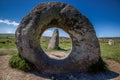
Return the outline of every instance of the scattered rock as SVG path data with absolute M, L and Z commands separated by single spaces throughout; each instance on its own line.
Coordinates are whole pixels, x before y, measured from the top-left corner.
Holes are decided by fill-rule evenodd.
M 109 39 L 108 42 L 109 45 L 115 45 L 115 41 L 113 39 Z

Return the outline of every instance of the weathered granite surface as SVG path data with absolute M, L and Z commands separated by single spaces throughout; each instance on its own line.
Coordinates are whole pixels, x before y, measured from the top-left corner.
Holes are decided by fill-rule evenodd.
M 35 65 L 39 71 L 49 73 L 58 73 L 77 72 L 87 72 L 90 66 L 98 61 L 100 57 L 100 49 L 98 40 L 96 36 L 96 34 L 92 25 L 88 19 L 83 15 L 75 8 L 70 5 L 64 3 L 58 2 L 44 2 L 46 3 L 42 3 L 37 6 L 28 14 L 23 18 L 19 26 L 16 31 L 16 37 L 17 47 L 20 54 L 23 58 L 27 59 L 27 60 Z M 45 54 L 41 47 L 39 43 L 39 39 L 40 39 L 42 33 L 47 29 L 52 27 L 54 26 L 60 28 L 61 28 L 69 34 L 72 40 L 72 50 L 69 56 L 66 58 L 62 60 L 58 60 L 52 59 Z

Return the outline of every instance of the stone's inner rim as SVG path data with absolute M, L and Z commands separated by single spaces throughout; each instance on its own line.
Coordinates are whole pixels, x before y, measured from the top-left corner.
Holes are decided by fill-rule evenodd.
M 58 61 L 59 62 L 59 61 L 67 61 L 70 58 L 71 58 L 70 55 L 72 55 L 73 49 L 74 46 L 73 46 L 73 38 L 72 38 L 72 35 L 68 32 L 68 30 L 66 29 L 67 28 L 67 26 L 60 26 L 56 24 L 48 25 L 47 26 L 42 26 L 42 28 L 37 28 L 41 30 L 40 33 L 38 34 L 39 35 L 38 41 L 37 42 L 40 41 L 40 39 L 42 35 L 45 32 L 45 30 L 49 29 L 49 28 L 55 28 L 53 26 L 55 26 L 56 28 L 59 28 L 62 29 L 64 32 L 66 32 L 69 36 L 71 40 L 72 46 L 71 46 L 71 51 L 69 52 L 69 55 L 66 58 L 63 58 L 63 59 L 56 59 L 49 57 L 44 51 L 42 48 L 40 44 L 39 47 L 38 46 L 39 50 L 41 50 L 42 53 L 44 55 L 44 57 L 46 57 L 46 59 L 47 59 L 51 61 L 52 60 L 54 62 L 55 61 L 55 62 Z M 50 21 L 53 21 L 54 19 Z M 55 61 L 55 60 L 57 60 Z M 40 26 L 39 26 L 40 27 Z M 66 28 L 65 27 L 66 27 Z M 70 60 L 71 60 L 71 59 Z
M 48 51 L 47 53 L 42 49 L 42 47 L 40 43 L 40 47 L 47 56 L 52 59 L 59 60 L 63 60 L 69 56 L 71 54 L 72 50 L 72 45 L 71 46 L 71 47 L 70 51 L 66 53 L 67 55 L 67 56 L 60 59 L 52 58 L 47 54 L 48 52 L 49 53 Z M 45 29 L 42 33 L 42 34 L 47 30 L 51 28 L 55 28 L 63 30 L 66 34 L 67 33 L 70 39 L 70 44 L 72 44 L 73 44 L 72 41 L 72 39 L 69 34 L 65 31 L 64 30 L 64 29 L 57 27 L 52 27 Z M 41 39 L 42 36 L 41 34 L 39 41 L 40 40 L 41 43 Z M 59 31 L 59 33 L 60 33 L 60 32 Z M 52 36 L 51 35 L 51 37 L 52 37 Z M 59 37 L 60 37 L 60 36 L 59 35 Z M 59 41 L 60 41 L 60 40 L 59 39 Z M 49 41 L 48 40 L 48 42 L 49 42 Z M 60 43 L 59 42 L 59 44 L 60 44 Z M 59 45 L 59 47 L 60 47 L 60 46 Z M 54 51 L 53 50 L 53 52 L 54 52 Z M 62 50 L 62 52 L 63 52 L 63 51 Z
M 50 22 L 47 23 L 42 26 L 40 25 L 38 25 L 38 28 L 35 24 L 36 28 L 37 31 L 29 34 L 27 35 L 34 35 L 32 36 L 30 38 L 29 39 L 32 37 L 32 38 L 33 40 L 30 41 L 34 42 L 31 44 L 33 47 L 34 48 L 36 48 L 37 51 L 33 51 L 35 54 L 36 52 L 38 56 L 36 57 L 39 57 L 41 60 L 50 62 L 53 61 L 51 62 L 56 63 L 71 62 L 69 63 L 74 62 L 71 60 L 77 57 L 81 57 L 85 58 L 83 57 L 87 58 L 84 56 L 80 56 L 76 55 L 79 53 L 80 54 L 84 54 L 80 52 L 82 52 L 83 51 L 81 47 L 81 45 L 80 47 L 79 44 L 83 44 L 85 43 L 81 43 L 79 40 L 79 37 L 84 38 L 80 36 L 82 35 L 79 35 L 78 31 L 77 33 L 73 28 L 73 30 L 69 27 L 72 27 L 66 24 L 64 25 L 60 23 L 55 23 L 53 22 L 58 22 L 61 18 L 56 19 L 52 18 L 50 21 Z M 51 27 L 56 26 L 56 28 L 61 28 L 62 29 L 67 33 L 68 33 L 71 39 L 72 43 L 72 47 L 71 51 L 67 57 L 63 59 L 59 60 L 54 59 L 49 57 L 44 51 L 38 43 L 39 43 L 39 40 L 45 30 L 49 28 L 53 28 Z M 75 59 L 79 61 L 79 58 Z M 43 22 L 45 22 L 44 19 Z M 31 31 L 31 29 L 28 30 Z M 79 49 L 78 49 L 78 45 L 79 47 Z M 80 51 L 78 53 L 78 50 Z M 33 38 L 37 38 L 35 39 L 34 39 Z M 39 24 L 39 21 L 38 22 Z M 35 46 L 34 45 L 35 43 Z
M 35 50 L 32 52 L 37 53 L 38 56 L 36 56 L 45 62 L 46 61 L 50 62 L 48 61 L 52 62 L 51 61 L 54 63 L 60 63 L 67 62 L 71 62 L 71 59 L 74 54 L 73 50 L 74 52 L 75 50 L 76 49 L 74 44 L 76 40 L 77 39 L 73 39 L 76 38 L 73 34 L 69 33 L 70 29 L 68 26 L 69 25 L 59 25 L 62 23 L 55 23 L 53 22 L 58 22 L 59 19 L 61 19 L 61 18 L 57 19 L 53 19 L 55 18 L 51 19 L 49 23 L 46 23 L 47 25 L 44 24 L 43 26 L 39 25 L 34 25 L 34 28 L 35 26 L 37 31 L 35 31 L 32 33 L 27 33 L 27 35 L 31 35 L 33 36 L 29 37 L 29 39 L 32 43 L 31 42 L 31 46 L 33 46 L 33 50 Z M 40 38 L 45 30 L 49 28 L 53 28 L 51 27 L 56 26 L 56 28 L 61 28 L 62 29 L 70 36 L 72 44 L 72 48 L 71 51 L 67 57 L 63 59 L 57 60 L 49 57 L 44 51 L 38 43 L 40 42 Z M 30 28 L 28 32 L 32 32 L 30 31 L 33 30 L 31 26 L 31 30 Z M 39 21 L 38 22 L 39 24 Z

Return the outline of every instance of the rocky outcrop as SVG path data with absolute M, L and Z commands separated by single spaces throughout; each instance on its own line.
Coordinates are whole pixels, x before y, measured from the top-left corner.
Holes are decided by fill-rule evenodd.
M 98 40 L 96 36 L 96 34 L 92 25 L 88 19 L 83 15 L 75 8 L 70 5 L 64 3 L 58 2 L 44 2 L 46 3 L 42 3 L 37 6 L 27 15 L 23 18 L 19 26 L 16 31 L 16 41 L 18 50 L 21 56 L 30 62 L 34 64 L 39 71 L 47 73 L 58 73 L 77 72 L 83 72 L 88 71 L 89 67 L 93 64 L 97 63 L 100 58 L 100 49 Z M 39 40 L 41 36 L 42 33 L 47 29 L 52 27 L 54 26 L 60 28 L 61 28 L 70 35 L 70 36 L 72 40 L 72 49 L 70 55 L 66 58 L 62 60 L 58 60 L 52 59 L 46 55 L 39 44 Z

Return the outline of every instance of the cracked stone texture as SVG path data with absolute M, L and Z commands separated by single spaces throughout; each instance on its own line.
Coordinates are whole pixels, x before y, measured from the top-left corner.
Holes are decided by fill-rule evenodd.
M 88 19 L 83 15 L 75 8 L 70 5 L 64 3 L 58 2 L 44 2 L 46 3 L 42 3 L 37 6 L 28 14 L 23 18 L 19 26 L 16 31 L 16 41 L 18 50 L 21 56 L 26 59 L 30 62 L 33 63 L 40 72 L 49 73 L 59 73 L 78 72 L 84 72 L 88 71 L 90 66 L 98 61 L 100 57 L 100 49 L 98 39 L 97 39 L 95 31 L 92 25 Z M 60 28 L 61 28 L 70 35 L 70 36 L 72 40 L 72 50 L 70 54 L 67 58 L 60 60 L 50 59 L 52 58 L 48 57 L 42 49 L 39 43 L 39 39 L 40 39 L 42 33 L 47 29 L 52 27 L 54 26 Z
M 55 29 L 50 40 L 49 44 L 48 45 L 48 49 L 59 49 L 59 33 L 58 29 Z

